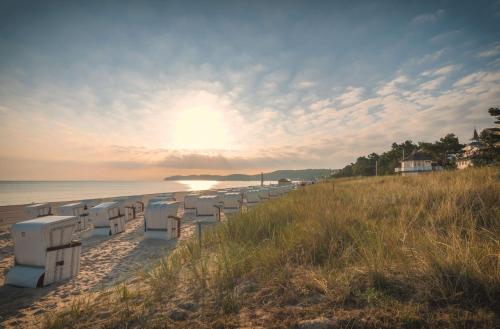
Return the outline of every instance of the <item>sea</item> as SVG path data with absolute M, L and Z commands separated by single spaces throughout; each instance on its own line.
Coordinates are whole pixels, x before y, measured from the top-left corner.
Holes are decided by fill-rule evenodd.
M 194 191 L 212 189 L 221 189 L 235 187 L 240 187 L 256 185 L 260 185 L 260 181 L 206 181 L 189 180 L 185 181 L 0 181 L 0 206 L 13 205 L 19 205 L 37 202 L 55 202 L 101 198 L 169 192 Z

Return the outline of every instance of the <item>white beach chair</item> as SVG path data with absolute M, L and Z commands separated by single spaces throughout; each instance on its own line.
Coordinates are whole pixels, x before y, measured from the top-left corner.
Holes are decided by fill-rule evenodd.
M 195 193 L 188 193 L 190 194 L 186 194 L 184 198 L 184 211 L 187 215 L 187 213 L 191 213 L 195 214 L 196 212 L 196 206 L 197 200 L 200 195 L 201 194 Z
M 136 218 L 136 214 L 135 201 L 128 197 L 118 197 L 120 198 L 115 198 L 113 201 L 118 203 L 119 205 L 121 214 L 124 214 L 126 222 Z
M 72 241 L 72 236 L 75 230 L 77 221 L 77 217 L 73 216 L 46 216 L 17 223 L 11 226 L 12 238 L 14 242 L 14 249 L 15 265 L 8 273 L 6 277 L 6 284 L 24 287 L 42 287 L 58 281 L 70 278 L 78 273 L 80 266 L 81 243 L 78 241 Z
M 202 218 L 208 221 L 220 221 L 221 215 L 222 206 L 219 204 L 218 199 L 216 195 L 210 195 L 206 196 L 199 196 L 196 201 L 196 205 L 195 214 L 198 219 Z
M 216 193 L 218 202 L 223 202 L 224 196 L 225 194 L 230 192 L 231 191 L 223 190 L 220 190 L 216 191 Z
M 26 206 L 25 211 L 28 218 L 31 219 L 45 216 L 49 216 L 52 215 L 52 209 L 50 204 L 48 203 L 36 203 L 38 204 L 33 204 Z
M 145 211 L 145 205 L 143 201 L 143 196 L 141 195 L 136 195 L 132 196 L 129 196 L 129 198 L 135 211 L 135 215 L 137 218 L 137 216 Z
M 273 186 L 268 188 L 269 194 L 269 198 L 276 198 L 280 196 L 280 191 L 279 187 L 275 186 Z
M 93 235 L 103 235 L 107 236 L 116 234 L 125 231 L 126 227 L 126 222 L 124 214 L 121 214 L 119 204 L 116 202 L 106 202 L 98 205 L 90 209 L 89 214 L 94 226 Z
M 239 213 L 241 209 L 242 201 L 242 197 L 240 193 L 234 192 L 230 192 L 232 193 L 224 193 L 222 201 L 224 214 L 230 214 Z
M 179 202 L 175 201 L 160 201 L 149 204 L 145 211 L 144 217 L 145 223 L 144 230 L 145 228 L 144 237 L 147 239 L 156 239 L 169 240 L 179 238 L 181 233 L 181 220 L 177 215 L 179 206 Z
M 90 227 L 89 214 L 84 203 L 79 202 L 77 203 L 73 203 L 67 204 L 60 206 L 57 210 L 57 215 L 64 216 L 73 216 L 77 217 L 76 231 L 84 231 Z
M 270 193 L 269 191 L 270 189 L 266 187 L 261 187 L 263 188 L 258 189 L 259 193 L 259 197 L 261 201 L 264 201 L 269 199 L 270 197 Z
M 256 206 L 261 200 L 260 197 L 260 190 L 247 190 L 245 193 L 245 201 L 246 201 L 245 205 L 249 208 Z

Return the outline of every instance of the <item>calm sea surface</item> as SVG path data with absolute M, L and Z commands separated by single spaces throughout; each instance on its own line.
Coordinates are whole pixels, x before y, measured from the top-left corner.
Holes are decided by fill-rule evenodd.
M 33 202 L 45 202 L 66 201 L 110 197 L 168 192 L 216 189 L 254 185 L 259 185 L 261 181 L 147 181 L 0 181 L 0 206 L 5 205 L 12 205 L 25 204 Z

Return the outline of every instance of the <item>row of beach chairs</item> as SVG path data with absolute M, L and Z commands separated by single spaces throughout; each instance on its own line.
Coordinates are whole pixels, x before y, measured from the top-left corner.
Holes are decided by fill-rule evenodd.
M 142 196 L 121 197 L 108 202 L 100 202 L 96 200 L 88 200 L 63 205 L 57 208 L 57 215 L 53 215 L 52 206 L 48 203 L 30 205 L 26 207 L 27 216 L 31 219 L 12 225 L 11 232 L 14 243 L 15 266 L 11 268 L 6 277 L 6 284 L 24 287 L 42 287 L 75 276 L 79 271 L 80 265 L 81 243 L 77 238 L 85 237 L 91 235 L 111 236 L 125 231 L 127 222 L 138 217 L 139 213 L 144 213 L 144 238 L 168 240 L 179 238 L 181 233 L 181 219 L 178 215 L 180 204 L 171 193 L 164 193 L 149 199 L 146 207 Z M 241 212 L 245 208 L 250 208 L 268 199 L 278 197 L 294 188 L 292 184 L 283 186 L 253 187 L 215 191 L 210 195 L 201 195 L 197 193 L 186 194 L 184 201 L 184 216 L 193 216 L 197 219 L 208 222 L 220 222 L 222 212 L 228 218 L 233 214 Z

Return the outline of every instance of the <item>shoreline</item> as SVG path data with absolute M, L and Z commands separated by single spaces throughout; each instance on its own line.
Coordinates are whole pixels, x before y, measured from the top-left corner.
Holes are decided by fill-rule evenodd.
M 102 197 L 82 199 L 77 199 L 61 201 L 55 201 L 37 202 L 9 205 L 0 205 L 0 233 L 5 230 L 5 226 L 9 226 L 23 220 L 29 219 L 24 211 L 25 207 L 31 204 L 42 203 L 48 203 L 52 206 L 52 210 L 57 209 L 59 206 L 70 203 L 81 202 L 84 200 L 97 200 L 101 202 L 111 201 L 118 198 L 123 197 L 138 196 L 136 195 L 142 196 L 142 201 L 146 204 L 149 199 L 159 194 L 166 193 L 171 193 L 175 196 L 176 200 L 182 202 L 186 193 L 199 193 L 203 194 L 213 190 L 214 191 L 228 189 L 231 187 L 225 187 L 227 188 L 199 189 L 201 190 L 182 190 L 171 192 L 161 192 L 144 194 L 124 195 L 120 195 L 108 197 Z M 244 188 L 252 185 L 245 185 L 247 186 L 232 187 L 230 188 Z
M 251 185 L 260 185 L 260 181 L 233 181 L 229 182 L 223 181 L 140 181 L 81 181 L 77 182 L 69 181 L 29 182 L 5 182 L 0 181 L 0 209 L 3 207 L 22 206 L 34 203 L 53 203 L 72 202 L 80 200 L 94 200 L 116 198 L 123 196 L 132 196 L 142 195 L 146 196 L 154 194 L 165 193 L 193 192 L 214 189 L 223 189 L 245 187 Z M 276 183 L 271 181 L 265 181 L 266 184 Z

